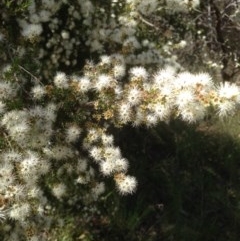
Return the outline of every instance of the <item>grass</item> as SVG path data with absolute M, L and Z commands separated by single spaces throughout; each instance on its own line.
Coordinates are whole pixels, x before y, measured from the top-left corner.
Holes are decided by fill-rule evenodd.
M 240 153 L 239 142 L 236 138 L 237 131 L 231 132 L 234 128 L 236 120 L 232 119 L 230 123 L 223 122 L 208 126 L 207 131 L 195 126 L 189 127 L 178 121 L 171 123 L 169 127 L 163 124 L 154 130 L 141 129 L 137 130 L 124 129 L 119 135 L 119 144 L 131 164 L 131 172 L 135 174 L 140 182 L 137 193 L 131 197 L 124 198 L 120 197 L 115 200 L 118 209 L 112 218 L 111 226 L 115 227 L 114 231 L 116 236 L 121 238 L 115 240 L 178 240 L 182 241 L 193 240 L 219 240 L 239 240 L 240 236 L 238 229 L 240 222 L 239 201 L 240 196 L 239 159 Z M 111 240 L 106 238 L 102 236 L 102 240 Z M 127 144 L 122 140 L 128 140 Z

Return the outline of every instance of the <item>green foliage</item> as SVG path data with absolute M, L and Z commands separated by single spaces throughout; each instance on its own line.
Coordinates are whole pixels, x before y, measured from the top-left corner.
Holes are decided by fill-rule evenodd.
M 22 0 L 18 1 L 12 0 L 3 0 L 1 4 L 3 8 L 6 8 L 10 13 L 11 14 L 15 15 L 16 14 L 23 13 L 28 8 L 31 3 L 31 0 Z
M 111 218 L 110 228 L 112 237 L 108 238 L 104 235 L 102 240 L 109 240 L 115 235 L 117 240 L 178 240 L 182 241 L 191 240 L 222 240 L 239 240 L 238 228 L 240 223 L 239 203 L 240 191 L 239 169 L 240 165 L 238 160 L 240 153 L 239 142 L 227 134 L 220 133 L 215 130 L 209 131 L 188 127 L 181 123 L 172 123 L 169 128 L 164 124 L 160 125 L 157 130 L 140 130 L 134 131 L 124 130 L 119 138 L 121 148 L 126 151 L 128 158 L 134 163 L 132 167 L 135 171 L 139 182 L 139 187 L 135 196 L 115 200 L 113 205 L 118 207 L 118 211 L 114 215 L 108 214 Z M 125 139 L 131 140 L 131 146 L 120 141 Z M 206 123 L 205 128 L 214 128 L 213 126 L 208 127 Z

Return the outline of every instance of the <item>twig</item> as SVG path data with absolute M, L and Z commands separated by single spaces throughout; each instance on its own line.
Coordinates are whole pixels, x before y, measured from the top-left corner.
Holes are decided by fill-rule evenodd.
M 18 67 L 28 74 L 34 79 L 38 82 L 40 82 L 39 79 L 30 72 L 20 65 L 18 65 Z
M 147 25 L 156 29 L 157 30 L 159 30 L 159 27 L 155 26 L 155 25 L 144 18 L 142 14 L 138 12 L 138 15 L 141 21 Z

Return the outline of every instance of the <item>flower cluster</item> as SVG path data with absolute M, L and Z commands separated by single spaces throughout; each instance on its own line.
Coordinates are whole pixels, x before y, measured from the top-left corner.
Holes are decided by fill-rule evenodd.
M 183 1 L 175 0 L 168 0 L 166 1 L 167 7 L 170 11 L 179 12 L 186 12 L 191 9 L 194 8 L 198 7 L 200 3 L 200 1 L 198 0 L 181 0 Z
M 169 67 L 153 72 L 148 72 L 143 66 L 132 67 L 127 72 L 127 65 L 123 56 L 118 54 L 108 56 L 102 56 L 100 62 L 96 64 L 92 62 L 87 63 L 81 76 L 68 76 L 62 72 L 57 72 L 52 81 L 46 84 L 36 83 L 21 97 L 27 99 L 32 97 L 32 104 L 28 101 L 20 108 L 11 108 L 10 102 L 13 96 L 21 96 L 21 89 L 14 81 L 10 82 L 4 79 L 4 74 L 0 85 L 2 109 L 0 122 L 4 143 L 1 153 L 0 177 L 1 219 L 5 222 L 10 219 L 16 222 L 14 234 L 21 235 L 20 229 L 27 233 L 26 227 L 44 222 L 51 223 L 51 217 L 45 215 L 44 210 L 49 204 L 48 198 L 45 194 L 45 189 L 50 190 L 52 196 L 61 202 L 66 201 L 74 205 L 77 201 L 88 202 L 96 200 L 105 190 L 105 185 L 99 178 L 112 176 L 121 195 L 132 194 L 137 188 L 137 181 L 135 177 L 128 175 L 129 161 L 123 157 L 119 148 L 114 143 L 114 137 L 110 130 L 130 123 L 136 127 L 142 125 L 152 127 L 163 121 L 167 122 L 171 119 L 181 119 L 189 123 L 194 123 L 202 120 L 209 111 L 213 111 L 222 118 L 233 114 L 240 102 L 240 91 L 238 86 L 227 82 L 216 85 L 208 74 L 204 73 L 192 74 L 188 72 L 177 73 L 175 69 Z M 80 197 L 76 194 L 81 186 L 89 186 L 90 190 Z M 95 165 L 98 165 L 100 172 L 96 172 Z M 32 238 L 37 231 L 33 231 Z M 31 219 L 34 214 L 34 223 Z
M 113 136 L 106 134 L 101 128 L 100 130 L 96 129 L 90 129 L 88 133 L 84 142 L 84 146 L 89 150 L 89 154 L 98 165 L 103 176 L 109 176 L 114 175 L 114 179 L 116 183 L 117 188 L 121 194 L 125 195 L 126 194 L 132 193 L 135 191 L 137 184 L 135 177 L 132 177 L 126 174 L 129 165 L 127 159 L 123 158 L 119 148 L 114 146 L 113 140 L 114 140 Z M 121 176 L 121 178 L 118 177 Z
M 125 70 L 126 66 L 123 56 L 117 55 L 107 56 L 112 60 L 107 63 L 103 60 L 95 66 L 89 66 L 83 78 L 87 78 L 92 84 L 92 88 L 97 94 L 101 98 L 95 101 L 95 109 L 102 112 L 101 116 L 103 119 L 112 121 L 116 125 L 131 123 L 135 126 L 143 125 L 152 126 L 156 125 L 160 121 L 164 121 L 168 122 L 171 118 L 179 118 L 189 123 L 193 123 L 204 119 L 209 110 L 214 109 L 220 117 L 225 117 L 234 113 L 239 104 L 239 87 L 235 84 L 227 82 L 221 83 L 218 86 L 207 73 L 202 73 L 192 74 L 188 72 L 183 72 L 177 73 L 175 69 L 171 67 L 164 68 L 159 70 L 154 73 L 148 73 L 144 66 L 133 67 L 129 69 L 129 80 L 125 85 L 117 79 L 115 70 L 120 68 Z M 109 75 L 102 75 L 101 71 L 108 71 Z M 104 99 L 104 104 L 102 104 L 100 99 Z M 106 81 L 103 86 L 103 79 Z M 101 86 L 100 90 L 97 86 Z
M 110 54 L 115 49 L 119 50 L 125 55 L 127 63 L 132 64 L 138 64 L 142 63 L 151 64 L 162 64 L 165 60 L 160 49 L 156 48 L 156 44 L 152 41 L 146 38 L 140 41 L 136 36 L 139 34 L 139 23 L 143 24 L 143 15 L 148 16 L 157 11 L 160 1 L 154 0 L 147 2 L 143 0 L 129 1 L 124 2 L 120 1 L 112 0 L 107 3 L 101 3 L 95 4 L 94 1 L 87 0 L 81 1 L 77 1 L 73 4 L 66 1 L 58 1 L 54 0 L 48 1 L 38 1 L 32 0 L 29 5 L 23 16 L 17 16 L 17 23 L 21 31 L 21 36 L 30 41 L 39 43 L 40 50 L 37 57 L 39 59 L 44 59 L 44 68 L 42 74 L 49 78 L 53 70 L 56 71 L 59 67 L 64 66 L 71 67 L 78 66 L 83 55 L 85 59 L 91 53 L 101 54 L 106 53 L 106 49 Z

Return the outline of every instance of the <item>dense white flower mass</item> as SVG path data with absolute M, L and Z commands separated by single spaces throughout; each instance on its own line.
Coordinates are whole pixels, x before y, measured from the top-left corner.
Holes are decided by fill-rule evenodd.
M 89 62 L 81 76 L 74 75 L 69 77 L 63 72 L 58 72 L 52 81 L 46 84 L 36 85 L 29 89 L 29 97 L 33 98 L 35 105 L 24 108 L 8 110 L 5 104 L 13 95 L 17 95 L 17 88 L 12 84 L 1 82 L 6 91 L 2 97 L 1 125 L 7 137 L 8 149 L 1 156 L 2 162 L 0 166 L 0 193 L 7 199 L 12 201 L 7 204 L 6 210 L 1 211 L 1 220 L 5 221 L 9 218 L 18 222 L 23 222 L 34 213 L 43 214 L 42 209 L 31 205 L 32 200 L 40 202 L 39 205 L 46 205 L 48 201 L 38 184 L 40 180 L 51 174 L 53 179 L 49 187 L 53 196 L 60 201 L 68 198 L 69 183 L 63 180 L 72 180 L 72 185 L 88 185 L 95 183 L 87 197 L 96 200 L 106 189 L 102 182 L 97 184 L 95 180 L 97 174 L 91 166 L 91 159 L 99 168 L 99 172 L 102 177 L 114 177 L 118 192 L 122 195 L 131 194 L 136 191 L 137 183 L 136 178 L 127 174 L 130 163 L 122 154 L 119 148 L 114 145 L 114 135 L 108 132 L 108 126 L 106 120 L 119 126 L 129 123 L 136 127 L 142 125 L 152 128 L 162 121 L 168 123 L 172 118 L 179 119 L 189 123 L 195 123 L 201 121 L 207 114 L 209 109 L 215 109 L 217 114 L 222 118 L 234 113 L 239 103 L 239 87 L 232 83 L 214 84 L 210 76 L 206 73 L 194 74 L 185 71 L 179 73 L 170 67 L 151 73 L 143 67 L 133 67 L 126 71 L 125 67 L 120 77 L 128 79 L 124 84 L 116 79 L 115 66 L 126 66 L 124 59 L 121 55 L 109 55 L 101 58 L 100 62 L 96 64 Z M 43 105 L 35 104 L 44 98 L 49 101 Z M 104 126 L 94 124 L 95 121 L 102 121 Z M 55 105 L 56 100 L 60 101 Z M 60 119 L 63 114 L 64 118 Z
M 111 193 L 110 187 L 103 180 L 112 178 L 120 195 L 132 194 L 137 191 L 138 179 L 128 174 L 131 163 L 118 146 L 117 131 L 124 126 L 153 128 L 162 123 L 167 124 L 174 120 L 191 124 L 200 123 L 210 112 L 223 119 L 235 113 L 240 104 L 240 89 L 236 84 L 228 82 L 218 83 L 206 72 L 191 73 L 178 63 L 178 58 L 173 54 L 172 49 L 179 50 L 188 46 L 190 40 L 180 39 L 174 40 L 171 27 L 167 25 L 167 31 L 161 29 L 162 22 L 167 21 L 160 16 L 161 11 L 181 14 L 185 14 L 199 6 L 199 0 L 168 0 L 164 1 L 152 0 L 130 0 L 124 1 L 110 0 L 106 8 L 106 1 L 80 0 L 75 1 L 31 0 L 24 8 L 24 13 L 17 14 L 13 34 L 16 39 L 8 44 L 7 22 L 14 17 L 4 12 L 0 36 L 1 51 L 7 49 L 0 57 L 4 60 L 0 67 L 0 125 L 1 129 L 0 152 L 0 221 L 2 226 L 0 230 L 6 236 L 4 240 L 58 240 L 50 235 L 53 224 L 65 225 L 64 221 L 57 220 L 58 207 L 63 204 L 70 208 L 83 205 L 90 206 L 98 201 L 105 192 Z M 166 42 L 157 41 L 161 34 Z
M 138 3 L 137 8 L 142 14 L 147 15 L 149 15 L 153 13 L 153 12 L 157 10 L 159 2 L 158 4 L 158 0 L 150 0 L 148 1 L 139 1 L 139 5 Z
M 167 5 L 167 8 L 168 6 L 169 10 L 179 12 L 187 12 L 189 9 L 198 7 L 200 3 L 200 1 L 198 0 L 168 0 L 166 1 Z

